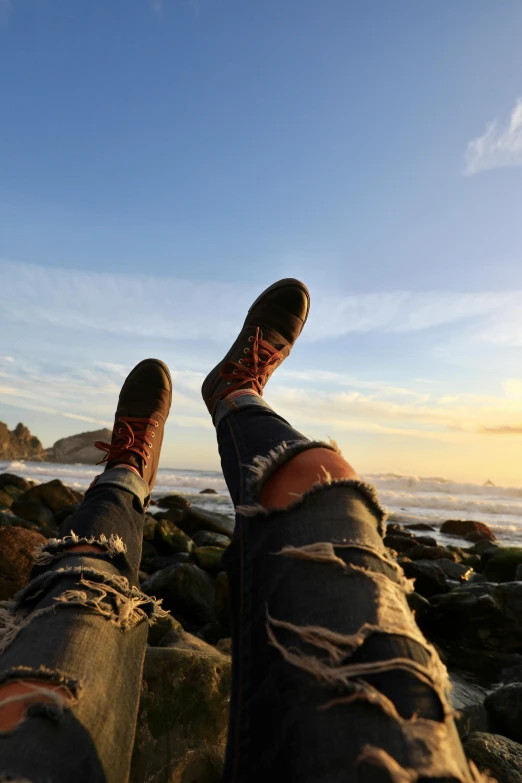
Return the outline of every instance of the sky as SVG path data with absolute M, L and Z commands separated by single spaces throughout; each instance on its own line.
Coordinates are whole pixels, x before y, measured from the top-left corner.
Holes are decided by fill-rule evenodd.
M 149 355 L 165 360 L 173 372 L 174 398 L 162 455 L 162 467 L 219 468 L 213 428 L 199 392 L 203 379 L 235 339 L 251 301 L 268 285 L 282 277 L 302 278 L 311 291 L 311 315 L 291 356 L 270 380 L 264 398 L 308 437 L 337 439 L 347 459 L 363 474 L 387 472 L 522 485 L 522 14 L 520 1 L 313 0 L 0 0 L 0 419 L 12 427 L 22 420 L 48 447 L 58 438 L 111 424 L 120 386 L 133 365 Z

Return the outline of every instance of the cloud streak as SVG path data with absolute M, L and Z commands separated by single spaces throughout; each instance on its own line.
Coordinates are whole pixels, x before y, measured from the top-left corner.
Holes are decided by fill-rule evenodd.
M 162 338 L 172 340 L 210 340 L 227 341 L 236 334 L 244 318 L 245 308 L 259 293 L 260 285 L 185 280 L 138 275 L 93 273 L 67 269 L 48 268 L 4 261 L 0 263 L 0 286 L 3 295 L 2 318 L 10 321 L 52 325 L 74 330 Z M 329 290 L 313 289 L 310 318 L 303 336 L 304 341 L 316 342 L 354 333 L 411 333 L 456 324 L 477 323 L 475 331 L 483 340 L 500 344 L 522 345 L 522 329 L 519 314 L 522 309 L 522 291 L 467 293 L 440 291 L 427 292 L 397 291 L 377 293 L 344 294 Z
M 472 175 L 490 169 L 522 165 L 522 98 L 518 98 L 512 111 L 509 120 L 505 126 L 501 127 L 497 121 L 492 122 L 488 125 L 484 134 L 472 140 L 468 144 L 465 158 L 466 162 L 465 174 Z

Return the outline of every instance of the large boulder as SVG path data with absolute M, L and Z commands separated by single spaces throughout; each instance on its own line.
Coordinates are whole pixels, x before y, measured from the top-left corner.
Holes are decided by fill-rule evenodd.
M 46 543 L 46 539 L 38 532 L 14 526 L 0 528 L 0 600 L 6 600 L 12 598 L 15 593 L 27 584 L 34 561 L 36 548 Z
M 464 539 L 469 533 L 479 532 L 483 534 L 483 538 L 488 538 L 493 541 L 496 540 L 493 533 L 487 524 L 481 522 L 470 520 L 447 520 L 441 525 L 440 532 L 445 534 L 458 536 Z
M 485 732 L 473 732 L 463 739 L 463 746 L 466 754 L 476 765 L 481 772 L 489 772 L 498 783 L 522 783 L 522 745 L 499 735 Z
M 141 586 L 142 590 L 147 594 L 163 599 L 164 607 L 169 610 L 190 630 L 201 626 L 216 619 L 216 600 L 214 580 L 206 573 L 196 565 L 192 563 L 179 563 L 155 572 Z
M 20 493 L 27 490 L 34 485 L 33 481 L 24 478 L 7 472 L 5 472 L 0 474 L 0 488 L 6 491 L 14 497 L 19 497 L 16 493 L 12 494 L 12 489 L 20 490 Z
M 154 780 L 154 783 L 220 783 L 227 730 L 231 671 L 230 659 L 216 650 L 212 653 L 175 648 L 149 648 L 146 654 L 141 697 L 130 779 L 130 783 L 141 783 Z
M 68 464 L 75 463 L 88 464 L 93 465 L 100 461 L 100 451 L 94 447 L 94 441 L 110 442 L 112 437 L 112 431 L 107 428 L 105 428 L 95 431 L 86 432 L 60 439 L 47 451 L 46 458 L 49 461 Z
M 203 530 L 219 533 L 232 537 L 235 525 L 235 521 L 229 517 L 221 514 L 207 512 L 189 505 L 183 511 L 181 518 L 176 524 L 189 535 L 191 535 L 198 531 Z
M 65 507 L 75 503 L 81 498 L 81 494 L 64 485 L 58 478 L 54 480 L 32 487 L 20 496 L 19 502 L 26 501 L 38 501 L 42 503 L 54 513 Z
M 0 422 L 0 460 L 7 460 L 26 459 L 36 461 L 44 460 L 46 453 L 40 441 L 36 437 L 32 435 L 27 427 L 21 423 L 16 426 L 14 430 L 10 431 L 5 423 Z

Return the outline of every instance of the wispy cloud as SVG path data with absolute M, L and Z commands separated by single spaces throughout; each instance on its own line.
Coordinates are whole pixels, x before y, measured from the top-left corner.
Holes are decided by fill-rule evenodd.
M 244 318 L 245 308 L 259 293 L 258 285 L 210 281 L 195 281 L 125 274 L 91 273 L 68 269 L 48 268 L 4 261 L 0 263 L 0 285 L 3 301 L 1 317 L 14 322 L 43 323 L 75 330 L 163 338 L 171 340 L 228 340 L 236 334 Z M 440 291 L 427 292 L 397 291 L 377 293 L 342 293 L 325 289 L 313 289 L 310 318 L 303 336 L 304 341 L 321 341 L 353 333 L 405 333 L 433 329 L 451 324 L 476 323 L 475 333 L 485 341 L 503 344 L 522 344 L 522 325 L 520 321 L 522 306 L 522 291 L 467 293 Z
M 522 165 L 522 98 L 518 98 L 512 111 L 508 122 L 503 126 L 499 125 L 498 121 L 491 122 L 487 127 L 483 135 L 469 142 L 466 153 L 466 173 L 472 175 L 484 170 L 510 166 L 517 166 Z

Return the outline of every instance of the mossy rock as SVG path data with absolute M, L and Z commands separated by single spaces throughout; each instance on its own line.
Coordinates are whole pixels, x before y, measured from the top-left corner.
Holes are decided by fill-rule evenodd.
M 517 568 L 522 562 L 522 547 L 499 547 L 488 560 L 484 570 L 484 573 L 488 580 L 494 582 L 510 582 L 515 580 Z
M 14 499 L 9 493 L 2 489 L 0 489 L 0 507 L 7 508 L 11 508 Z
M 200 546 L 193 550 L 193 558 L 200 568 L 212 574 L 216 574 L 223 570 L 222 559 L 224 550 L 222 548 L 214 546 Z
M 213 654 L 175 648 L 148 648 L 145 660 L 141 697 L 130 779 L 130 783 L 141 783 L 152 780 L 158 783 L 219 783 L 221 778 L 228 719 L 231 672 L 230 659 L 217 651 Z
M 156 522 L 154 542 L 159 552 L 163 552 L 169 554 L 174 554 L 182 552 L 189 553 L 193 550 L 194 546 L 193 542 L 189 536 L 181 530 L 173 523 L 165 519 L 161 519 Z

